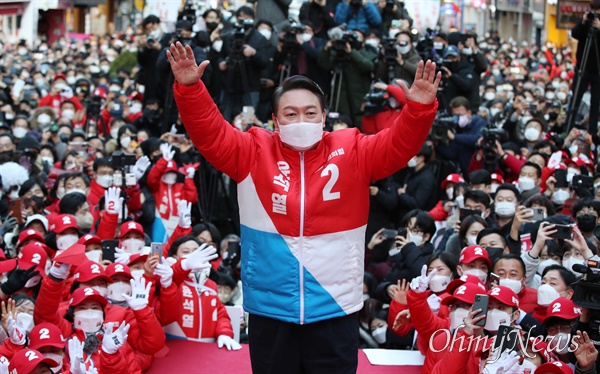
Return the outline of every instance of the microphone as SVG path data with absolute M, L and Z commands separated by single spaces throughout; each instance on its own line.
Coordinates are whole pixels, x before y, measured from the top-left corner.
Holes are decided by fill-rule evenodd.
M 583 274 L 588 273 L 590 269 L 586 266 L 582 264 L 576 264 L 572 265 L 572 270 Z

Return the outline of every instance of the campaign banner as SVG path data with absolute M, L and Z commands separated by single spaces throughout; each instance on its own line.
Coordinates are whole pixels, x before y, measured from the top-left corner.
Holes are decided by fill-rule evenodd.
M 572 29 L 582 18 L 584 14 L 590 11 L 590 1 L 582 0 L 578 1 L 574 1 L 558 0 L 556 8 L 556 29 Z

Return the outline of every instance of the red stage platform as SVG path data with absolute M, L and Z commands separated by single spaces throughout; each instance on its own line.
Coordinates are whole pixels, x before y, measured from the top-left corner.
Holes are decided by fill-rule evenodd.
M 219 350 L 216 343 L 199 343 L 182 340 L 167 340 L 169 351 L 165 357 L 155 359 L 151 368 L 147 373 L 153 374 L 166 373 L 178 373 L 213 374 L 222 373 L 226 374 L 251 373 L 251 369 L 248 345 L 242 345 L 242 349 L 238 351 L 228 351 L 224 348 Z M 421 372 L 421 366 L 375 366 L 370 364 L 362 349 L 359 353 L 358 374 L 383 374 L 388 373 L 417 374 Z

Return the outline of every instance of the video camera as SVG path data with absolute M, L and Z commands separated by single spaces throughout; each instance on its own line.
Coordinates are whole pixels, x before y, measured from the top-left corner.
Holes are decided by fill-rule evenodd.
M 358 40 L 358 36 L 355 32 L 351 31 L 343 31 L 340 35 L 336 34 L 336 39 L 332 38 L 333 42 L 332 48 L 336 62 L 344 62 L 348 60 L 349 56 L 346 50 L 346 44 L 349 43 L 353 49 L 357 49 L 356 48 L 357 43 L 361 43 Z
M 305 26 L 296 21 L 292 18 L 289 19 L 290 25 L 283 37 L 282 42 L 282 53 L 287 59 L 293 60 L 299 48 L 299 45 L 297 41 L 297 35 L 304 32 Z
M 98 95 L 94 95 L 89 98 L 89 100 L 87 106 L 87 116 L 90 117 L 95 118 L 101 115 L 102 103 L 103 98 Z
M 245 19 L 238 23 L 233 26 L 232 37 L 231 51 L 229 57 L 229 59 L 236 61 L 243 61 L 243 47 L 245 43 L 246 32 L 254 26 L 254 21 L 250 19 Z
M 591 23 L 591 21 L 592 23 L 595 19 L 600 18 L 600 14 L 596 12 L 591 11 L 589 12 L 588 12 L 586 16 L 586 20 Z
M 390 96 L 388 92 L 374 89 L 371 89 L 371 91 L 365 95 L 364 99 L 365 103 L 364 108 L 364 116 L 372 116 L 378 113 L 383 111 L 386 106 L 390 106 L 389 100 Z
M 481 148 L 483 151 L 484 158 L 483 163 L 484 169 L 489 171 L 491 174 L 496 169 L 498 158 L 496 151 L 496 142 L 502 143 L 508 139 L 508 135 L 505 130 L 501 128 L 488 125 L 489 126 L 482 130 L 482 134 L 483 138 L 481 144 Z
M 193 25 L 195 24 L 197 19 L 196 14 L 196 10 L 193 5 L 193 2 L 187 1 L 186 2 L 182 10 L 178 16 L 178 21 L 184 20 L 189 22 Z M 148 42 L 150 45 L 149 41 Z
M 382 49 L 384 63 L 387 65 L 393 65 L 397 64 L 397 59 L 398 52 L 396 48 L 396 39 L 387 36 L 383 36 L 382 42 L 383 50 Z
M 432 127 L 430 136 L 432 140 L 436 140 L 442 143 L 449 143 L 448 130 L 453 131 L 455 127 L 458 123 L 458 116 L 454 115 L 451 115 L 444 111 L 437 114 Z
M 595 255 L 582 264 L 577 264 L 573 265 L 573 270 L 580 273 L 583 273 L 583 277 L 574 283 L 574 292 L 572 300 L 576 305 L 590 309 L 591 311 L 588 334 L 595 345 L 600 345 L 600 257 Z M 600 224 L 594 228 L 594 236 L 600 240 Z
M 123 170 L 127 166 L 131 166 L 135 165 L 136 161 L 135 155 L 126 154 L 121 151 L 115 151 L 111 156 L 109 160 L 111 165 L 115 170 L 120 169 L 118 170 Z

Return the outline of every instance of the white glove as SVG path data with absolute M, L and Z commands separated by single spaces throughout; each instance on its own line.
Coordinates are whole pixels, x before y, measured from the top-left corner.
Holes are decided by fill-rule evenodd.
M 117 214 L 121 213 L 123 201 L 123 197 L 120 197 L 121 191 L 120 187 L 110 187 L 104 192 L 105 202 L 105 211 L 110 214 Z
M 177 205 L 179 221 L 178 225 L 183 228 L 187 229 L 187 228 L 191 227 L 191 203 L 189 203 L 185 200 L 180 200 Z
M 66 279 L 69 274 L 70 269 L 71 265 L 70 264 L 53 262 L 51 268 L 49 272 L 50 275 L 57 279 L 62 280 Z
M 165 258 L 162 258 L 162 262 L 157 265 L 154 270 L 154 274 L 160 276 L 160 283 L 163 288 L 169 288 L 172 284 L 173 273 L 173 269 L 168 265 Z
M 187 271 L 196 270 L 206 269 L 211 266 L 209 262 L 214 259 L 218 257 L 216 248 L 213 247 L 206 244 L 202 244 L 199 248 L 190 254 L 182 260 L 181 265 L 182 269 Z
M 173 159 L 175 152 L 169 144 L 165 143 L 163 143 L 162 145 L 161 143 L 160 149 L 162 153 L 163 157 L 166 161 L 170 161 Z
M 437 294 L 432 293 L 427 299 L 427 302 L 430 308 L 435 315 L 437 315 L 439 311 L 441 303 L 440 304 L 441 298 L 436 295 Z
M 90 367 L 86 372 L 86 374 L 98 374 L 98 370 L 94 367 Z
M 137 160 L 134 166 L 133 171 L 137 181 L 139 182 L 139 181 L 143 176 L 148 168 L 151 164 L 151 162 L 147 156 L 143 156 Z
M 241 349 L 241 345 L 232 338 L 226 335 L 220 335 L 217 340 L 218 344 L 218 348 L 222 348 L 224 345 L 229 351 L 234 350 L 239 350 Z
M 104 329 L 105 331 L 102 342 L 102 350 L 109 354 L 115 354 L 125 343 L 127 339 L 130 325 L 123 321 L 117 330 L 113 331 L 113 328 L 115 324 L 114 322 L 110 322 L 106 324 Z
M 410 288 L 417 293 L 422 293 L 428 290 L 429 284 L 430 279 L 437 273 L 437 269 L 433 269 L 429 275 L 427 275 L 427 265 L 423 265 L 421 275 L 413 279 L 410 284 Z
M 483 374 L 502 374 L 515 373 L 520 372 L 519 367 L 519 357 L 515 351 L 504 351 L 496 361 L 492 363 L 488 363 L 483 370 Z
M 76 336 L 68 341 L 68 347 L 70 362 L 70 370 L 72 374 L 86 374 L 86 368 L 84 360 L 83 349 L 83 343 L 79 341 Z
M 130 261 L 130 254 L 127 253 L 123 250 L 117 247 L 115 249 L 115 262 L 123 264 L 128 265 Z
M 133 310 L 140 310 L 144 308 L 148 305 L 149 301 L 150 287 L 151 289 L 152 282 L 148 282 L 147 286 L 144 276 L 138 279 L 134 279 L 130 280 L 131 288 L 131 296 L 123 294 L 129 306 Z
M 12 313 L 9 313 L 7 320 L 7 331 L 11 342 L 16 345 L 21 346 L 25 345 L 26 339 L 26 330 L 16 322 L 14 318 Z
M 67 99 L 69 99 L 73 97 L 73 91 L 71 87 L 67 85 L 63 85 L 59 88 L 61 88 L 60 95 L 61 96 Z
M 9 374 L 9 362 L 7 358 L 3 356 L 0 356 L 0 374 Z
M 192 167 L 188 167 L 186 170 L 186 177 L 189 178 L 194 178 L 194 177 L 196 170 Z

